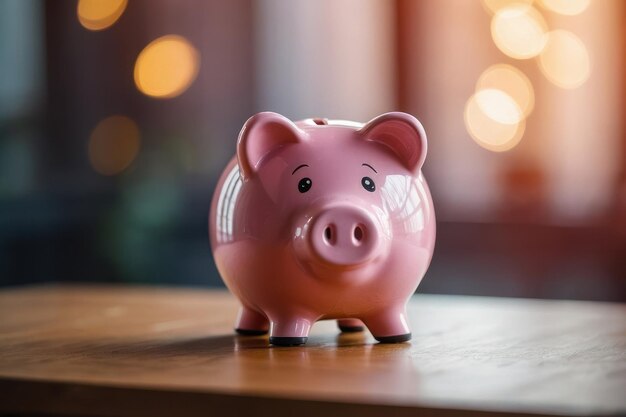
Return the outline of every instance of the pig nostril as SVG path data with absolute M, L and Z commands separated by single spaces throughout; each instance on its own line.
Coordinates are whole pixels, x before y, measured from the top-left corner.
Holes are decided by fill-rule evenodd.
M 356 226 L 354 230 L 353 234 L 355 241 L 356 244 L 360 244 L 363 239 L 364 235 L 364 234 L 363 230 L 361 226 Z
M 333 242 L 333 235 L 332 226 L 327 226 L 324 231 L 324 236 L 327 244 L 332 244 Z

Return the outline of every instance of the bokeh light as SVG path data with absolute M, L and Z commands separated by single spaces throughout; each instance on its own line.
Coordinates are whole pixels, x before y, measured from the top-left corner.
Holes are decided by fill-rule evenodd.
M 491 23 L 491 32 L 493 40 L 497 47 L 505 54 L 516 59 L 528 59 L 536 56 L 541 52 L 545 45 L 547 40 L 547 25 L 543 17 L 536 9 L 531 6 L 517 3 L 500 9 L 493 17 Z
M 127 0 L 79 0 L 77 7 L 77 14 L 80 24 L 87 29 L 95 31 L 106 29 L 115 23 L 123 13 L 127 5 Z
M 525 74 L 513 66 L 504 64 L 498 64 L 490 67 L 483 72 L 478 81 L 476 87 L 476 91 L 491 89 L 501 90 L 513 99 L 521 112 L 523 117 L 527 117 L 532 112 L 534 105 L 534 92 L 532 84 Z
M 511 149 L 517 145 L 523 136 L 525 128 L 525 120 L 522 120 L 517 123 L 503 123 L 491 117 L 493 114 L 499 117 L 506 116 L 503 118 L 511 117 L 514 113 L 507 115 L 495 107 L 502 104 L 506 99 L 502 98 L 508 95 L 501 91 L 495 95 L 493 91 L 485 90 L 481 90 L 472 96 L 468 101 L 465 108 L 464 119 L 467 131 L 475 142 L 484 148 L 492 151 L 501 152 Z M 511 104 L 515 105 L 514 100 L 509 96 L 510 103 L 505 107 L 511 109 Z
M 513 98 L 502 90 L 496 89 L 485 89 L 476 92 L 475 97 L 476 102 L 484 114 L 493 120 L 505 124 L 515 124 L 523 119 L 523 115 L 519 107 Z
M 530 5 L 532 4 L 533 0 L 483 0 L 483 4 L 487 10 L 493 14 L 497 13 L 501 9 L 515 4 Z
M 586 10 L 590 3 L 590 0 L 540 0 L 539 3 L 544 7 L 549 10 L 559 14 L 568 15 L 576 15 L 581 13 Z
M 591 66 L 588 51 L 584 44 L 576 35 L 571 32 L 563 30 L 556 30 L 549 33 L 549 38 L 547 43 L 539 58 L 539 67 L 548 80 L 560 87 L 568 89 L 572 89 L 580 86 L 588 79 L 591 71 Z
M 159 98 L 171 98 L 180 95 L 189 87 L 196 77 L 199 69 L 199 53 L 185 38 L 175 35 L 167 35 L 153 41 L 144 48 L 137 58 L 134 71 L 134 78 L 137 88 L 146 95 Z
M 94 170 L 103 175 L 114 175 L 119 173 L 126 169 L 133 161 L 138 153 L 140 145 L 140 132 L 138 127 L 134 121 L 125 116 L 115 115 L 106 118 L 99 122 L 93 130 L 91 134 L 88 146 L 88 154 L 90 162 Z

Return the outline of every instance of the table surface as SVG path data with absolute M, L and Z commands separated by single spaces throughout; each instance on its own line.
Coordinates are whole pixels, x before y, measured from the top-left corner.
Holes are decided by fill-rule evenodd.
M 410 344 L 378 345 L 369 333 L 340 335 L 333 321 L 317 322 L 305 347 L 269 347 L 267 337 L 234 336 L 232 328 L 239 304 L 229 293 L 217 290 L 114 286 L 39 286 L 0 290 L 0 413 L 48 413 L 59 415 L 134 416 L 207 415 L 207 411 L 217 410 L 219 415 L 325 415 L 351 414 L 368 415 L 415 415 L 416 410 L 432 415 L 476 416 L 503 413 L 514 415 L 626 415 L 626 305 L 572 301 L 552 301 L 475 297 L 416 295 L 408 307 L 414 337 Z

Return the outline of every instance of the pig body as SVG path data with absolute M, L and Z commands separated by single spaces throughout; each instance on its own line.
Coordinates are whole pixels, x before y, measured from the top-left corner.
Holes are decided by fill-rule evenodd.
M 408 341 L 411 336 L 405 312 L 406 303 L 418 286 L 431 260 L 435 238 L 435 219 L 431 196 L 421 170 L 426 153 L 426 137 L 422 127 L 414 117 L 403 113 L 387 113 L 365 124 L 314 119 L 294 123 L 275 113 L 259 113 L 247 121 L 239 137 L 236 156 L 228 165 L 218 183 L 209 217 L 209 233 L 217 267 L 226 285 L 241 301 L 242 307 L 235 328 L 240 334 L 263 334 L 271 330 L 270 343 L 276 345 L 297 345 L 305 343 L 312 324 L 321 319 L 338 319 L 342 331 L 359 331 L 365 324 L 377 340 L 388 343 Z

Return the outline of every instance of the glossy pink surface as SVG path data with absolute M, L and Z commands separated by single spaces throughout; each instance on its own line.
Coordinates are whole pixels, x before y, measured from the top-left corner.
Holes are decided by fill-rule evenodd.
M 211 243 L 217 267 L 226 285 L 241 300 L 242 308 L 236 327 L 241 333 L 259 334 L 271 330 L 270 343 L 281 345 L 303 344 L 313 323 L 321 319 L 340 319 L 339 326 L 351 328 L 364 324 L 380 342 L 398 342 L 410 339 L 410 330 L 406 321 L 405 304 L 416 289 L 430 263 L 435 239 L 435 220 L 431 196 L 421 170 L 427 150 L 426 136 L 420 123 L 408 114 L 395 112 L 382 115 L 365 124 L 317 119 L 309 119 L 295 123 L 276 113 L 259 113 L 247 121 L 240 134 L 236 156 L 228 165 L 219 181 L 213 200 L 209 221 Z

